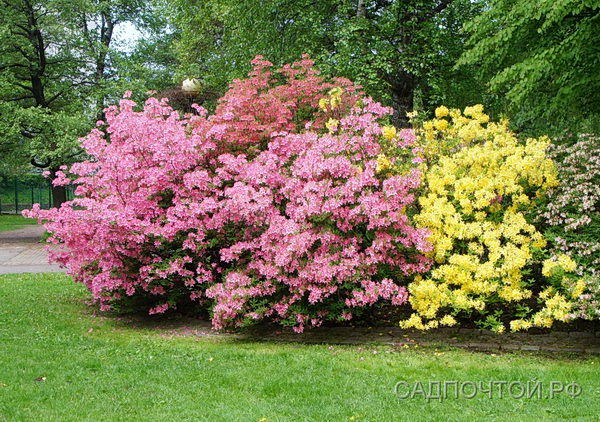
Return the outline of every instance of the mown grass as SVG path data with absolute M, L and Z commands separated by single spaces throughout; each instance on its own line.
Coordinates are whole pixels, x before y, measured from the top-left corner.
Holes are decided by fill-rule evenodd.
M 20 215 L 10 215 L 0 214 L 0 232 L 15 230 L 31 224 L 37 224 L 36 220 L 32 219 L 27 219 Z
M 61 274 L 0 275 L 0 420 L 94 420 L 128 421 L 149 420 L 267 421 L 386 421 L 399 420 L 422 421 L 487 420 L 596 420 L 600 410 L 599 358 L 586 356 L 547 356 L 531 354 L 487 354 L 447 349 L 340 346 L 270 343 L 190 336 L 171 337 L 151 326 L 139 328 L 114 318 L 98 316 L 84 303 L 89 294 Z M 450 397 L 446 400 L 400 399 L 394 395 L 394 385 L 400 381 L 484 381 L 501 380 L 526 382 L 536 378 L 546 390 L 551 381 L 576 382 L 582 387 L 581 395 L 573 399 L 563 393 L 554 398 L 491 398 L 481 393 L 472 399 Z

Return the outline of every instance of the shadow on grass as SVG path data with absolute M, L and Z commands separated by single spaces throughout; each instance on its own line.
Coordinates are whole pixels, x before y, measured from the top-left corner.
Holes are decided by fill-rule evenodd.
M 508 333 L 500 335 L 484 330 L 456 328 L 442 328 L 425 332 L 401 329 L 399 326 L 377 327 L 345 326 L 328 326 L 310 329 L 298 334 L 277 325 L 265 323 L 257 325 L 228 330 L 213 330 L 208 318 L 191 317 L 177 314 L 150 317 L 144 314 L 132 314 L 100 313 L 95 307 L 87 307 L 91 314 L 105 319 L 118 329 L 144 330 L 166 338 L 191 337 L 244 343 L 253 342 L 264 342 L 294 344 L 347 345 L 362 346 L 388 346 L 401 349 L 422 347 L 428 349 L 463 349 L 487 353 L 506 353 L 533 354 L 555 359 L 576 359 L 591 355 L 600 355 L 600 337 L 593 332 L 538 331 L 537 333 Z

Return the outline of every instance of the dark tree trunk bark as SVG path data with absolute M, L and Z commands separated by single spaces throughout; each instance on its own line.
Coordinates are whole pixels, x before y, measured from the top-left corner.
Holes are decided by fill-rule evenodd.
M 427 84 L 422 84 L 417 88 L 421 98 L 421 102 L 423 103 L 419 105 L 425 110 L 433 109 L 431 108 L 435 106 L 436 106 L 433 101 L 431 97 L 431 90 L 429 85 Z
M 61 204 L 67 201 L 67 195 L 66 188 L 63 186 L 52 186 L 52 191 L 53 207 L 60 208 Z
M 407 116 L 407 112 L 412 112 L 414 107 L 414 93 L 416 86 L 416 80 L 414 76 L 406 72 L 402 72 L 392 79 L 387 79 L 390 83 L 393 111 L 392 122 L 395 126 L 402 127 L 410 127 L 409 120 Z
M 61 204 L 67 201 L 67 194 L 65 186 L 56 186 L 52 185 L 52 203 L 54 208 L 60 208 Z M 50 169 L 51 175 L 51 181 L 56 177 L 56 172 L 60 170 L 57 168 Z
M 112 16 L 108 12 L 104 12 L 100 15 L 102 21 L 100 31 L 100 38 L 101 48 L 98 52 L 98 57 L 96 58 L 95 81 L 96 85 L 102 89 L 99 98 L 98 96 L 96 105 L 98 112 L 97 120 L 105 120 L 104 106 L 105 108 L 105 97 L 102 91 L 104 87 L 102 86 L 106 79 L 107 63 L 108 52 L 110 47 L 115 26 L 115 23 Z

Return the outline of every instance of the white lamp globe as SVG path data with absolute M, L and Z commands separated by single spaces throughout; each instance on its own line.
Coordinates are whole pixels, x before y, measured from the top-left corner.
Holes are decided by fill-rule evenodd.
M 201 90 L 201 86 L 200 82 L 196 79 L 195 78 L 189 79 L 190 78 L 183 80 L 181 89 L 185 92 L 190 92 L 195 93 L 200 91 Z

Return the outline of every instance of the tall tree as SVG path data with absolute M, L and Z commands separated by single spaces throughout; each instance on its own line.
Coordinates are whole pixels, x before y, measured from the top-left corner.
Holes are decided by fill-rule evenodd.
M 471 37 L 459 64 L 477 65 L 493 92 L 505 99 L 505 106 L 518 125 L 534 131 L 573 129 L 600 129 L 600 3 L 596 0 L 574 0 L 552 1 L 526 0 L 490 0 L 487 9 L 465 26 Z
M 450 75 L 461 44 L 464 40 L 460 33 L 462 22 L 474 16 L 480 7 L 479 3 L 466 0 L 326 0 L 322 1 L 252 0 L 241 2 L 230 0 L 213 0 L 205 1 L 173 0 L 171 3 L 180 33 L 179 50 L 182 65 L 180 76 L 199 76 L 210 87 L 223 87 L 227 81 L 244 73 L 251 57 L 259 53 L 279 64 L 295 60 L 303 53 L 308 53 L 318 61 L 319 67 L 329 73 L 350 77 L 363 85 L 370 94 L 394 107 L 396 124 L 406 124 L 406 112 L 413 110 L 415 99 L 425 102 L 440 95 L 432 75 Z
M 85 82 L 78 79 L 76 69 L 82 64 L 76 52 L 76 44 L 74 40 L 75 27 L 60 20 L 61 9 L 65 4 L 59 1 L 19 0 L 2 0 L 0 11 L 0 106 L 1 112 L 0 121 L 3 161 L 9 161 L 17 166 L 25 160 L 37 167 L 46 168 L 55 173 L 62 164 L 66 164 L 79 153 L 74 137 L 80 128 L 78 107 L 81 103 L 75 87 Z M 62 203 L 66 198 L 64 187 L 53 187 L 54 205 Z
M 161 25 L 166 25 L 164 19 L 157 15 L 152 4 L 139 0 L 0 0 L 0 75 L 0 153 L 0 165 L 4 170 L 26 168 L 28 163 L 56 174 L 62 165 L 67 165 L 81 156 L 78 139 L 100 115 L 108 100 L 113 100 L 128 88 L 162 88 L 149 86 L 143 82 L 150 73 L 156 73 L 156 67 L 140 73 L 140 69 L 152 61 L 140 54 L 138 49 L 128 52 L 114 41 L 119 26 L 127 24 L 151 31 Z M 53 187 L 54 206 L 58 206 L 67 198 L 63 186 Z
M 115 45 L 115 40 L 118 29 L 126 25 L 130 30 L 145 31 L 145 35 L 149 37 L 166 26 L 166 20 L 158 13 L 154 2 L 145 0 L 74 0 L 69 3 L 69 16 L 76 24 L 81 34 L 81 49 L 86 60 L 89 73 L 89 78 L 94 88 L 96 108 L 101 118 L 107 99 L 112 100 L 118 87 L 122 87 L 120 80 L 128 70 L 130 66 L 126 59 L 132 59 L 131 55 L 124 52 L 121 45 Z

